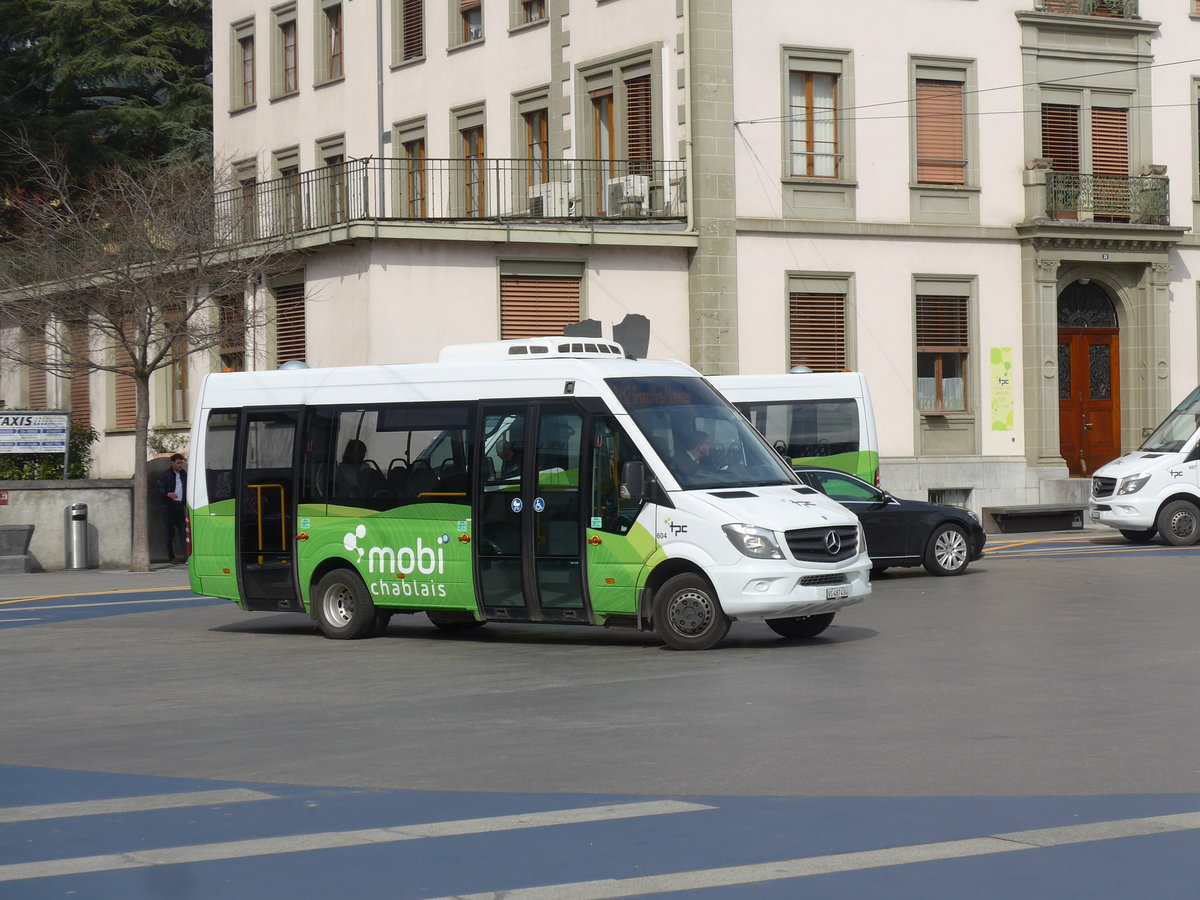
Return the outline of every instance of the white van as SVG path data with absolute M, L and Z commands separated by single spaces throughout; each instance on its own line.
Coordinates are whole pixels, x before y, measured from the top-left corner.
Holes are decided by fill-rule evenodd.
M 1091 521 L 1117 528 L 1130 542 L 1143 543 L 1160 534 L 1165 542 L 1174 545 L 1192 545 L 1200 539 L 1200 389 L 1197 388 L 1164 420 L 1138 450 L 1121 457 L 1097 469 L 1092 478 L 1089 511 Z
M 806 485 L 695 369 L 676 361 L 631 360 L 612 342 L 559 337 L 447 347 L 437 363 L 211 374 L 201 387 L 192 438 L 189 570 L 194 591 L 235 600 L 244 609 L 308 613 L 328 638 L 358 638 L 380 633 L 394 614 L 424 613 L 440 629 L 476 627 L 492 621 L 627 627 L 653 631 L 677 649 L 706 649 L 721 641 L 734 619 L 761 620 L 784 637 L 812 637 L 826 629 L 837 611 L 868 596 L 870 561 L 861 528 L 853 513 Z
M 801 371 L 787 374 L 714 376 L 708 380 L 742 412 L 777 451 L 794 465 L 817 465 L 840 469 L 878 486 L 879 454 L 873 407 L 865 376 L 856 372 L 820 373 Z

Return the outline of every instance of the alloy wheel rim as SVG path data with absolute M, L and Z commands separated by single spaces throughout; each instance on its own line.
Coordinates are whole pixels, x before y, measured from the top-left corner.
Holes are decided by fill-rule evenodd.
M 935 555 L 938 562 L 942 567 L 951 570 L 955 570 L 962 566 L 966 559 L 966 541 L 958 531 L 948 531 L 939 536 L 935 549 Z

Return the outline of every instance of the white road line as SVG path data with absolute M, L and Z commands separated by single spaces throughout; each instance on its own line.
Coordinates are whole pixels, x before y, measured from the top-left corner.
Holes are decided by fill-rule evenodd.
M 225 789 L 208 791 L 139 796 L 88 801 L 81 801 L 20 807 L 0 808 L 0 823 L 12 823 L 50 819 L 214 805 L 276 799 L 274 795 L 246 789 Z
M 43 621 L 43 617 L 33 617 L 11 618 L 5 618 L 0 620 L 0 624 L 7 624 L 15 622 Z
M 420 839 L 604 821 L 706 810 L 714 807 L 678 801 L 652 801 L 647 802 L 558 810 L 536 813 L 347 831 L 290 835 L 270 838 L 135 851 L 124 853 L 13 864 L 0 866 L 0 882 L 187 863 L 234 859 Z
M 187 602 L 199 599 L 213 599 L 198 596 L 153 599 L 109 601 L 96 603 L 66 604 L 49 606 L 39 604 L 35 607 L 14 607 L 0 608 L 0 613 L 11 611 L 51 610 L 72 609 L 126 605 Z
M 953 859 L 1200 828 L 1200 812 L 1132 819 L 992 835 L 978 838 L 777 861 L 766 863 L 620 879 L 608 879 L 444 897 L 436 900 L 606 900 L 653 894 L 706 889 L 949 859 Z

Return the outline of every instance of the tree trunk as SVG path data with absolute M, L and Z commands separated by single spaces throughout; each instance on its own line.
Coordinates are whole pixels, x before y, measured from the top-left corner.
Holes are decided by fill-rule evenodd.
M 150 507 L 150 492 L 147 480 L 147 443 L 149 416 L 149 375 L 135 377 L 135 388 L 136 406 L 134 439 L 133 514 L 130 563 L 129 572 L 147 572 L 150 568 L 148 529 L 147 524 Z

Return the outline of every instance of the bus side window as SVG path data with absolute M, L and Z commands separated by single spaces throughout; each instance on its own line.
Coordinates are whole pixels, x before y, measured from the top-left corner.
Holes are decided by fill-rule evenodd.
M 620 491 L 620 473 L 625 464 L 632 461 L 645 461 L 634 445 L 615 423 L 608 419 L 593 420 L 592 436 L 593 452 L 592 458 L 591 517 L 588 524 L 591 529 L 625 535 L 630 530 L 644 503 L 644 499 L 622 498 Z

